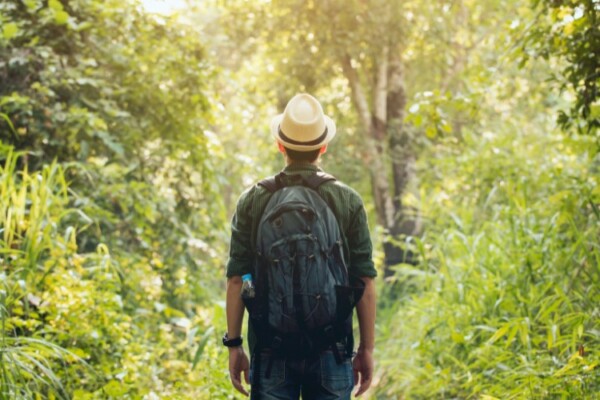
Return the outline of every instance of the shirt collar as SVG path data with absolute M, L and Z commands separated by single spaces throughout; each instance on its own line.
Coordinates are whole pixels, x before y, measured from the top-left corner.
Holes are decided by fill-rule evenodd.
M 316 165 L 308 163 L 294 163 L 287 165 L 283 170 L 283 172 L 288 173 L 313 173 L 322 171 L 322 169 Z

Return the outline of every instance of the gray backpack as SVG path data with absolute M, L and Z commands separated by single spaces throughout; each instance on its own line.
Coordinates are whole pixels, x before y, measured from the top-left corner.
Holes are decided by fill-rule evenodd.
M 256 237 L 256 254 L 255 277 L 256 293 L 255 302 L 248 309 L 259 340 L 264 346 L 287 353 L 297 350 L 303 352 L 331 348 L 337 353 L 336 341 L 345 336 L 351 336 L 351 313 L 362 292 L 350 287 L 348 271 L 342 252 L 342 238 L 337 220 L 329 206 L 317 192 L 320 185 L 336 180 L 333 176 L 323 173 L 319 173 L 306 177 L 295 175 L 286 176 L 293 183 L 286 186 L 283 173 L 258 183 L 272 193 L 259 222 Z

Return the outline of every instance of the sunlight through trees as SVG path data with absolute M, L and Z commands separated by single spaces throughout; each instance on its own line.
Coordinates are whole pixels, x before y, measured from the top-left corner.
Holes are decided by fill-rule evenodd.
M 599 2 L 595 0 L 544 1 L 389 1 L 385 0 L 271 1 L 3 0 L 0 4 L 0 399 L 235 399 L 228 375 L 227 354 L 218 341 L 225 329 L 224 288 L 230 220 L 239 193 L 258 180 L 281 170 L 282 163 L 267 125 L 295 93 L 311 92 L 335 120 L 339 131 L 323 159 L 324 168 L 359 191 L 365 200 L 379 272 L 375 383 L 365 397 L 376 399 L 595 399 L 600 391 L 600 154 L 598 87 L 600 80 Z

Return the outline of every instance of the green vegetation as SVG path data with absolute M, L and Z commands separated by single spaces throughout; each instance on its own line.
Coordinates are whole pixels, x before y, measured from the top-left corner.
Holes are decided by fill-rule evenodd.
M 589 140 L 566 140 L 560 137 L 550 139 L 533 135 L 524 138 L 508 133 L 484 139 L 470 135 L 464 138 L 470 146 L 467 150 L 448 144 L 428 164 L 428 218 L 435 221 L 416 245 L 421 258 L 420 266 L 400 266 L 396 276 L 412 293 L 397 304 L 385 301 L 387 293 L 383 294 L 378 346 L 382 351 L 380 388 L 383 396 L 402 393 L 419 398 L 469 398 L 476 394 L 505 398 L 545 399 L 550 398 L 595 398 L 600 391 L 597 367 L 600 360 L 594 353 L 600 339 L 597 304 L 600 299 L 599 273 L 600 249 L 598 245 L 600 186 L 597 171 L 582 155 L 591 144 Z M 446 181 L 448 171 L 461 178 L 451 183 Z
M 298 91 L 314 92 L 337 122 L 340 133 L 324 158 L 323 166 L 363 194 L 370 218 L 380 274 L 376 383 L 368 395 L 382 399 L 595 399 L 600 391 L 600 167 L 598 125 L 599 41 L 597 1 L 401 1 L 364 1 L 192 2 L 186 11 L 170 16 L 148 14 L 135 0 L 5 0 L 0 5 L 0 399 L 238 399 L 228 380 L 226 352 L 218 344 L 224 328 L 224 265 L 227 257 L 228 221 L 240 191 L 258 178 L 276 172 L 281 163 L 267 131 L 268 120 Z

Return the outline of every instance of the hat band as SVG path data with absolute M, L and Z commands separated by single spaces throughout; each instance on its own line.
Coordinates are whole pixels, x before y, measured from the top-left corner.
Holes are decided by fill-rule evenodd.
M 318 138 L 307 142 L 303 142 L 291 139 L 292 138 L 287 137 L 281 129 L 280 125 L 279 128 L 279 135 L 281 139 L 290 144 L 297 145 L 301 145 L 310 146 L 319 144 L 325 140 L 327 136 L 328 130 L 326 126 L 325 130 L 322 135 Z

